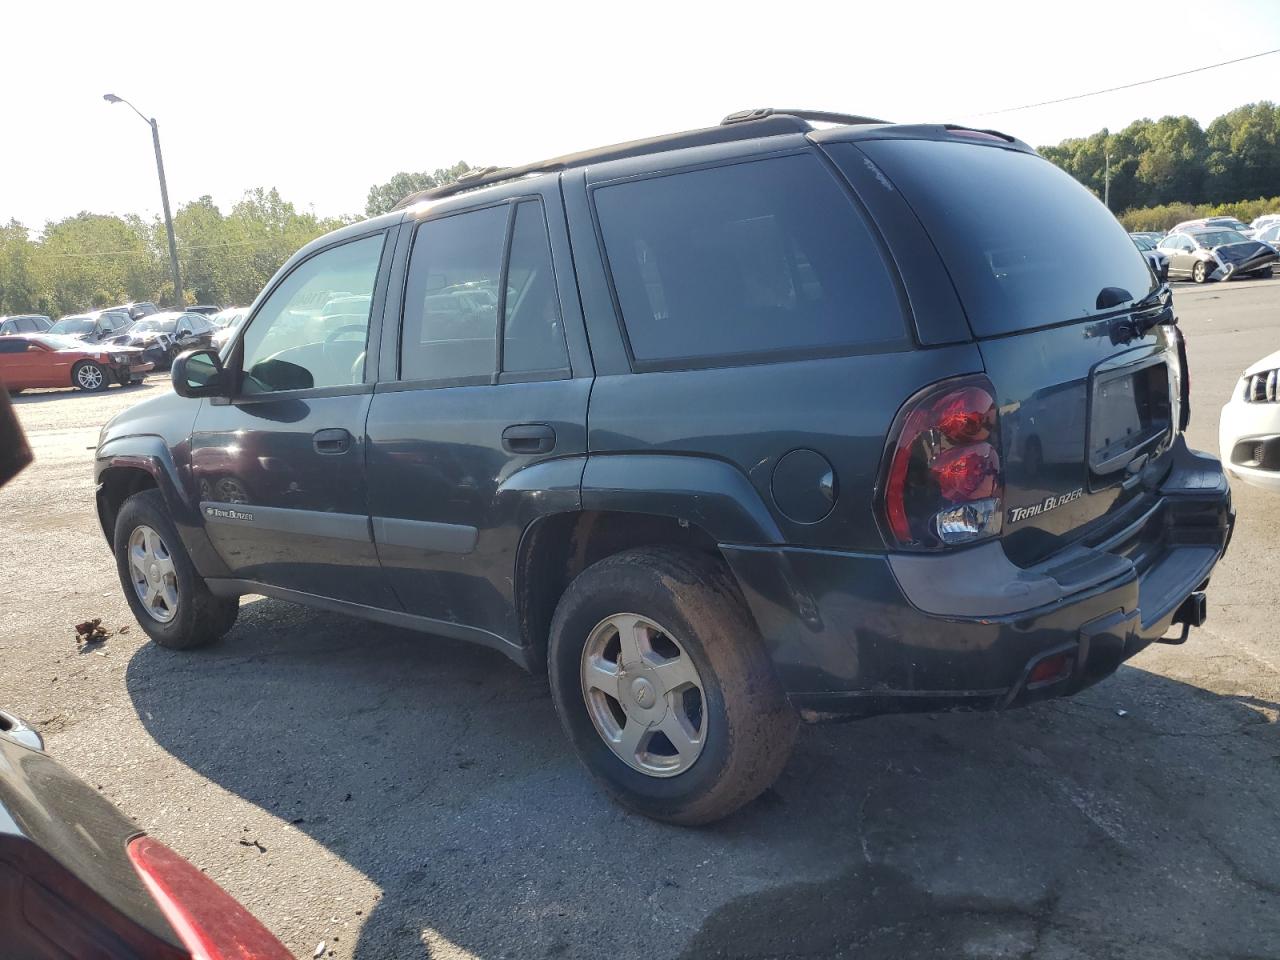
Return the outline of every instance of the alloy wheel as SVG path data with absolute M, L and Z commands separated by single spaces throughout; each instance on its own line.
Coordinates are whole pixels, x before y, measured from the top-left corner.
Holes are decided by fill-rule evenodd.
M 170 551 L 157 531 L 147 525 L 139 525 L 131 534 L 128 545 L 128 553 L 130 577 L 137 595 L 147 613 L 159 623 L 169 623 L 177 613 L 179 598 L 175 566 Z
M 582 691 L 593 725 L 611 751 L 633 769 L 652 777 L 671 777 L 690 769 L 705 745 L 707 719 L 703 682 L 685 647 L 666 629 L 648 618 L 624 612 L 604 619 L 591 631 L 582 652 L 580 670 Z
M 79 368 L 76 374 L 77 384 L 87 390 L 97 390 L 102 386 L 104 378 L 103 370 L 94 364 L 85 364 Z

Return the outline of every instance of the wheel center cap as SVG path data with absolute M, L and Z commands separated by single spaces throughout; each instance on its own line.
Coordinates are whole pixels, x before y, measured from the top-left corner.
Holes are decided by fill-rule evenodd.
M 148 570 L 148 578 L 154 581 L 159 578 L 159 570 L 158 565 L 153 563 Z
M 652 683 L 644 677 L 639 677 L 632 682 L 631 689 L 632 696 L 639 707 L 646 709 L 652 707 L 656 701 L 656 692 Z

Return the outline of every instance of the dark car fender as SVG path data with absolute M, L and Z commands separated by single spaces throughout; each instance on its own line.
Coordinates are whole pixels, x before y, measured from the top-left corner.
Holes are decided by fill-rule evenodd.
M 228 577 L 230 572 L 214 549 L 205 532 L 198 504 L 189 495 L 180 470 L 166 441 L 158 435 L 139 434 L 112 438 L 98 448 L 95 461 L 96 503 L 99 520 L 108 544 L 112 543 L 116 512 L 112 502 L 118 498 L 118 488 L 113 488 L 113 479 L 128 471 L 145 473 L 152 482 L 140 484 L 126 480 L 128 493 L 153 485 L 161 492 L 170 515 L 197 570 L 204 577 Z
M 740 470 L 726 462 L 704 457 L 637 454 L 592 455 L 588 459 L 582 481 L 582 506 L 584 510 L 617 511 L 665 516 L 696 526 L 720 543 L 755 544 L 775 544 L 785 542 L 781 531 L 758 491 Z

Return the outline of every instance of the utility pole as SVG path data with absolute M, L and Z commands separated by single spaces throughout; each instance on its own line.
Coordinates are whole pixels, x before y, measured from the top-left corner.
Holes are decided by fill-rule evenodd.
M 1104 205 L 1109 209 L 1109 182 L 1110 178 L 1109 173 L 1109 148 L 1104 148 Z M 163 183 L 163 173 L 162 175 L 162 185 Z
M 182 290 L 174 229 L 171 215 L 157 122 L 154 118 L 148 118 L 130 102 L 113 94 L 104 94 L 104 100 L 110 103 L 125 103 L 151 127 L 166 230 L 171 272 L 174 289 L 174 306 L 180 310 L 185 306 Z

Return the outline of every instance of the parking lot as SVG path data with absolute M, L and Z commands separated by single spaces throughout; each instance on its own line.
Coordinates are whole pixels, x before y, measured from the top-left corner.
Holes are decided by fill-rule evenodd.
M 1280 528 L 1280 497 L 1236 485 L 1236 537 L 1209 590 L 1210 620 L 1185 646 L 1154 646 L 1080 697 L 1006 714 L 917 715 L 806 729 L 780 782 L 760 800 L 716 827 L 689 831 L 627 815 L 594 787 L 562 736 L 545 686 L 491 651 L 250 597 L 226 640 L 209 650 L 178 654 L 147 643 L 125 604 L 93 511 L 92 449 L 103 421 L 125 406 L 169 388 L 161 375 L 140 387 L 93 394 L 42 390 L 14 399 L 37 462 L 0 494 L 0 564 L 6 584 L 0 619 L 0 704 L 43 729 L 49 750 L 154 834 L 203 867 L 301 956 L 382 958 L 697 957 L 1280 957 L 1280 638 L 1275 531 Z M 1192 365 L 1192 445 L 1217 452 L 1217 412 L 1247 364 L 1280 346 L 1280 279 L 1174 289 Z M 73 624 L 98 616 L 113 635 L 95 652 L 78 649 Z

